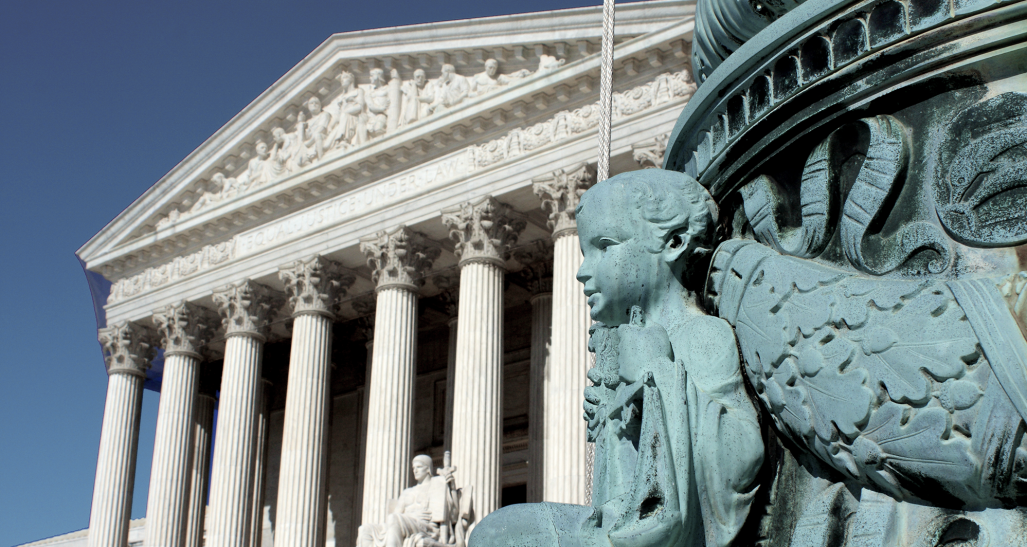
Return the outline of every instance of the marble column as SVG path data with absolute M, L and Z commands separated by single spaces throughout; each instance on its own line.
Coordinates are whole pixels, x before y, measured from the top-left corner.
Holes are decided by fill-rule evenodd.
M 500 507 L 502 458 L 503 322 L 504 256 L 527 224 L 513 210 L 488 195 L 481 199 L 463 203 L 456 209 L 443 212 L 442 220 L 450 229 L 450 236 L 455 239 L 460 271 L 457 347 L 454 371 L 453 431 L 452 442 L 453 463 L 459 470 L 457 481 L 459 485 L 472 485 L 474 489 L 474 511 L 478 521 Z
M 358 441 L 358 452 L 355 470 L 355 497 L 351 519 L 352 533 L 354 537 L 362 519 L 362 503 L 363 497 L 367 439 L 370 389 L 372 373 L 373 355 L 374 320 L 376 297 L 368 295 L 353 300 L 351 304 L 354 309 L 361 317 L 357 319 L 358 327 L 365 336 L 365 343 L 366 355 L 364 384 L 362 388 L 360 425 Z
M 588 445 L 586 441 L 586 425 L 582 418 L 583 391 L 587 384 L 586 372 L 591 364 L 587 344 L 590 321 L 587 300 L 575 276 L 582 260 L 574 212 L 582 193 L 595 183 L 595 172 L 591 166 L 582 164 L 571 168 L 554 172 L 551 176 L 533 180 L 534 193 L 542 199 L 542 206 L 549 214 L 549 226 L 553 231 L 554 250 L 551 348 L 549 368 L 544 385 L 544 473 L 543 496 L 545 501 L 576 504 L 587 504 L 590 479 L 586 464 Z
M 133 491 L 143 384 L 154 354 L 153 335 L 147 328 L 131 323 L 123 322 L 99 330 L 99 340 L 103 347 L 109 376 L 90 516 L 88 542 L 89 547 L 123 547 L 127 542 Z
M 409 481 L 414 377 L 416 372 L 417 291 L 423 283 L 423 278 L 440 252 L 439 248 L 428 245 L 424 237 L 405 227 L 389 232 L 382 232 L 361 240 L 361 249 L 367 257 L 377 288 L 371 381 L 370 385 L 362 510 L 362 524 L 385 523 L 387 500 L 398 497 Z
M 549 242 L 537 241 L 514 252 L 512 257 L 525 266 L 517 275 L 532 295 L 531 300 L 532 310 L 529 383 L 529 441 L 527 501 L 533 503 L 543 501 L 544 465 L 544 445 L 545 380 L 549 369 L 552 323 L 553 247 Z
M 278 493 L 278 503 L 274 547 L 311 547 L 323 545 L 325 538 L 327 475 L 327 443 L 329 431 L 329 398 L 331 371 L 330 359 L 332 327 L 339 301 L 356 277 L 344 272 L 339 263 L 318 256 L 299 261 L 281 270 L 279 275 L 286 288 L 293 319 L 293 324 Z
M 192 453 L 194 448 L 192 438 L 194 424 L 193 419 L 202 349 L 213 334 L 217 323 L 216 315 L 201 307 L 183 301 L 166 307 L 156 312 L 153 317 L 164 348 L 164 364 L 148 495 L 144 546 L 150 547 L 178 547 L 184 544 L 185 539 Z
M 190 490 L 186 521 L 185 547 L 203 547 L 204 529 L 210 474 L 211 445 L 216 403 L 217 378 L 212 367 L 206 364 L 201 368 L 198 392 L 193 413 L 193 447 L 190 470 Z
M 279 306 L 270 289 L 249 280 L 217 291 L 212 295 L 222 316 L 226 332 L 226 346 L 220 393 L 220 399 L 210 494 L 210 523 L 207 529 L 206 547 L 249 547 L 250 532 L 257 425 L 260 398 L 263 348 L 269 323 Z
M 444 424 L 444 451 L 452 451 L 453 414 L 455 369 L 458 328 L 459 276 L 458 272 L 437 275 L 433 277 L 433 283 L 442 290 L 439 296 L 443 301 L 450 317 L 447 323 L 449 330 L 449 336 L 447 356 L 447 367 Z
M 250 547 L 258 547 L 262 546 L 263 518 L 266 486 L 265 481 L 267 475 L 268 437 L 270 418 L 270 413 L 274 395 L 274 388 L 273 383 L 262 377 L 257 428 L 255 439 L 253 489 L 250 532 Z

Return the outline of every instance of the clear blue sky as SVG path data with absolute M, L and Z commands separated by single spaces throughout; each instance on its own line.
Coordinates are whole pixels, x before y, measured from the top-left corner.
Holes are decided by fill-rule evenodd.
M 88 288 L 73 252 L 196 147 L 334 32 L 599 4 L 599 0 L 521 0 L 517 2 L 380 0 L 373 2 L 237 0 L 224 1 L 166 0 L 84 2 L 80 0 L 4 0 L 0 6 L 0 253 L 4 281 L 0 313 L 0 547 L 23 543 L 87 527 L 106 385 Z M 132 518 L 144 517 L 158 394 L 145 393 Z

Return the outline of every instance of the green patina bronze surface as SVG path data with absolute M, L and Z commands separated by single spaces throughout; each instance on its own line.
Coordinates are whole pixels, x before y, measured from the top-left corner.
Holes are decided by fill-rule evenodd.
M 1027 217 L 1027 2 L 964 0 L 809 0 L 805 2 L 699 1 L 692 63 L 701 86 L 678 119 L 662 169 L 622 174 L 597 185 L 582 197 L 578 220 L 585 261 L 579 274 L 596 322 L 589 347 L 597 354 L 583 404 L 596 457 L 592 507 L 533 504 L 505 508 L 484 519 L 471 535 L 471 545 L 675 546 L 680 545 L 843 546 L 946 546 L 1027 545 Z

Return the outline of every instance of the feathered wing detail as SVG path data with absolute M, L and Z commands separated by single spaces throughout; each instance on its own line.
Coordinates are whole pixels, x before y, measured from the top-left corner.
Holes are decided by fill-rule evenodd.
M 715 311 L 735 327 L 748 377 L 780 432 L 847 476 L 887 492 L 900 499 L 921 498 L 947 506 L 994 505 L 1019 493 L 1008 491 L 1009 480 L 994 480 L 999 462 L 1012 461 L 1020 444 L 1016 435 L 994 435 L 993 442 L 975 443 L 990 431 L 1017 431 L 1027 410 L 1027 345 L 993 279 L 948 282 L 866 278 L 805 260 L 784 256 L 758 243 L 735 241 L 722 245 L 713 259 L 707 299 Z

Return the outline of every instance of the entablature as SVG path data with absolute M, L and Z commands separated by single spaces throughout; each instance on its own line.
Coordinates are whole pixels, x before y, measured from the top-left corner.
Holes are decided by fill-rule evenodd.
M 249 165 L 241 167 L 240 159 L 254 160 L 252 142 L 267 134 L 266 125 L 287 116 L 292 104 L 276 112 L 269 107 L 264 115 L 268 120 L 221 147 L 223 154 L 209 158 L 206 169 L 193 170 L 209 174 L 179 185 L 177 194 L 168 191 L 160 203 L 151 204 L 148 220 L 137 222 L 137 227 L 122 242 L 87 257 L 87 266 L 113 281 L 130 277 L 167 261 L 171 256 L 216 258 L 220 253 L 211 250 L 210 240 L 230 236 L 307 207 L 313 203 L 355 191 L 385 177 L 396 175 L 420 163 L 428 173 L 440 159 L 443 165 L 468 152 L 487 158 L 494 157 L 499 136 L 540 127 L 537 123 L 588 104 L 597 93 L 598 56 L 590 52 L 582 58 L 507 83 L 456 104 L 442 115 L 431 116 L 388 130 L 378 137 L 355 145 L 355 133 L 349 145 L 330 150 L 290 172 L 282 172 L 278 179 L 255 181 Z M 628 95 L 655 74 L 686 66 L 692 22 L 688 16 L 658 30 L 623 42 L 615 51 L 618 89 Z M 379 71 L 378 60 L 346 60 L 341 53 L 323 63 L 329 74 L 339 66 Z M 284 136 L 296 135 L 302 110 L 293 109 L 295 122 Z M 338 99 L 342 85 L 340 80 L 338 87 L 325 93 L 326 102 Z M 316 93 L 301 86 L 295 97 L 316 97 Z M 222 189 L 201 191 L 216 178 Z M 311 70 L 309 86 L 318 84 L 317 70 Z M 534 51 L 546 55 L 547 45 Z
M 108 321 L 145 318 L 153 307 L 164 301 L 203 301 L 214 287 L 248 277 L 273 286 L 275 271 L 284 264 L 319 253 L 355 270 L 359 278 L 350 293 L 355 300 L 374 289 L 358 248 L 360 237 L 403 224 L 422 232 L 443 247 L 443 256 L 436 260 L 433 274 L 455 267 L 456 258 L 440 218 L 442 210 L 491 193 L 527 218 L 529 226 L 521 240 L 528 242 L 549 238 L 550 231 L 538 197 L 531 190 L 533 179 L 581 162 L 595 162 L 595 140 L 598 114 L 588 104 L 525 129 L 517 129 L 487 143 L 479 144 L 320 202 L 208 244 L 196 252 L 183 255 L 115 282 L 106 308 Z M 650 81 L 616 95 L 612 144 L 615 160 L 633 164 L 633 144 L 667 135 L 675 123 L 675 115 L 696 89 L 684 64 L 675 72 L 656 73 Z M 615 171 L 632 169 L 621 164 Z

